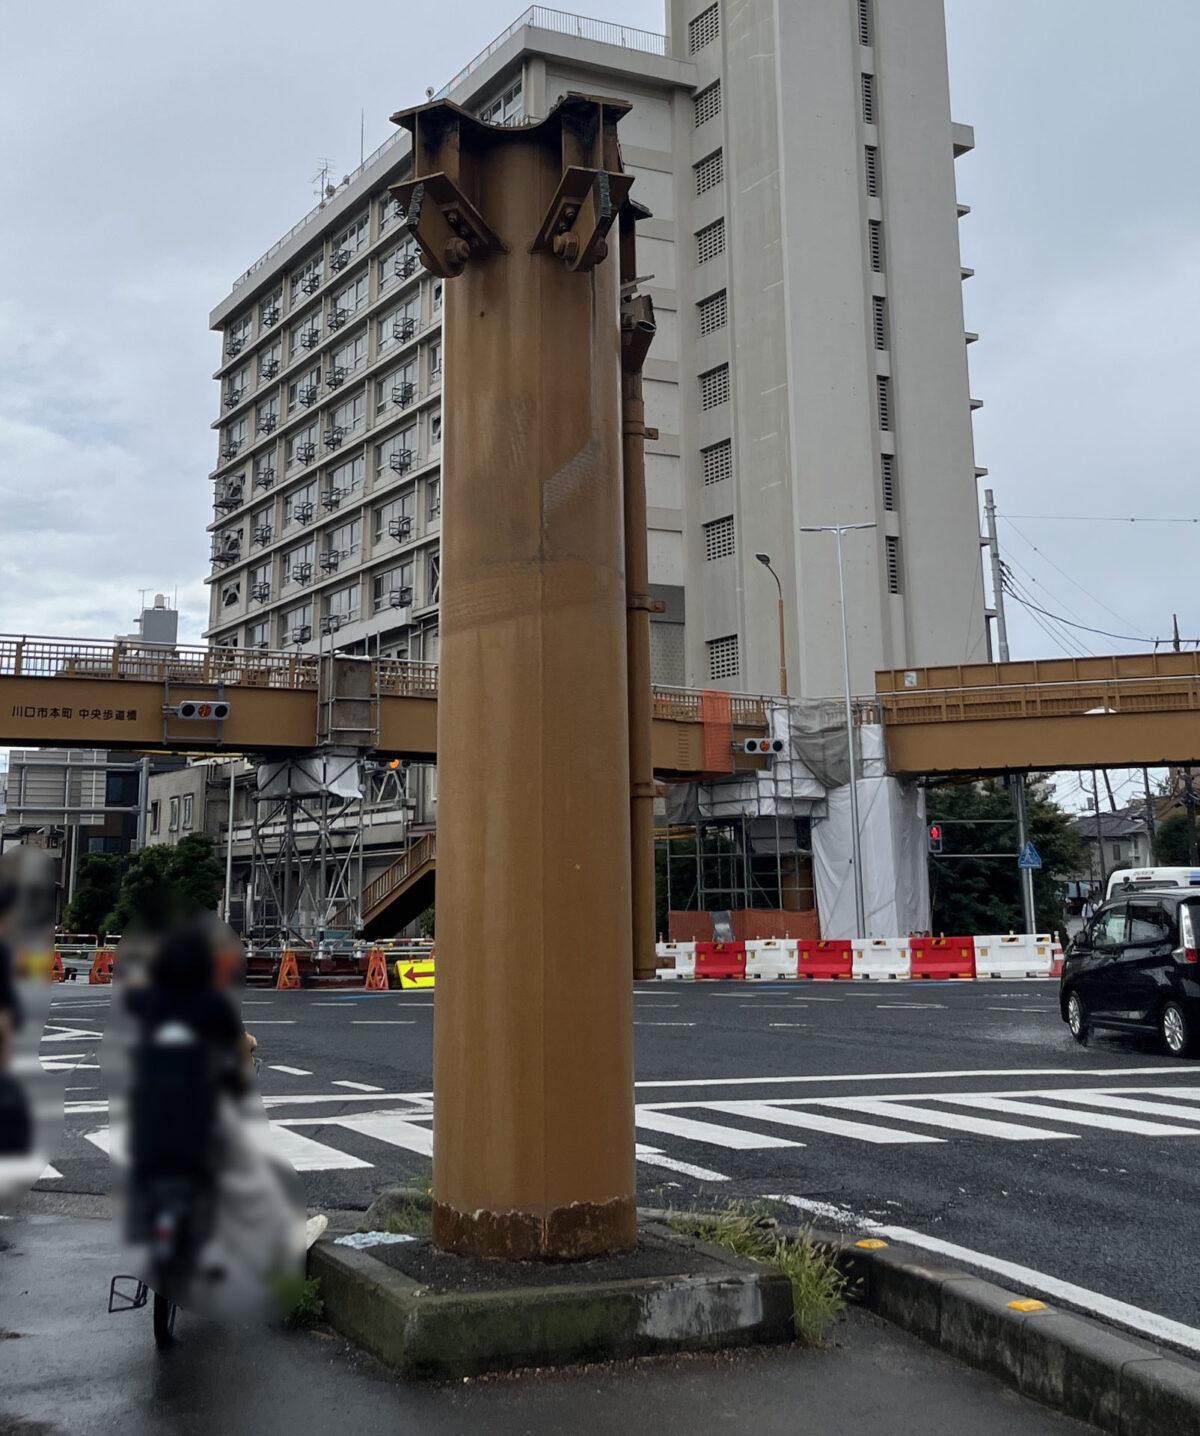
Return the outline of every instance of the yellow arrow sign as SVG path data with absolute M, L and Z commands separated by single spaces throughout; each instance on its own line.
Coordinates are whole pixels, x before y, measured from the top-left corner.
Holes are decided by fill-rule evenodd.
M 433 959 L 415 961 L 409 960 L 398 960 L 395 965 L 395 970 L 402 989 L 421 988 L 433 988 L 435 984 L 435 964 Z

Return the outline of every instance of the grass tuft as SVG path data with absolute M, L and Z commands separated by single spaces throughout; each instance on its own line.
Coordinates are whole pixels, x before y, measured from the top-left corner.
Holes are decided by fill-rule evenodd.
M 808 1231 L 793 1240 L 782 1235 L 771 1209 L 761 1205 L 735 1204 L 716 1212 L 687 1211 L 669 1216 L 667 1224 L 675 1230 L 747 1258 L 775 1266 L 792 1282 L 795 1334 L 800 1343 L 819 1347 L 830 1327 L 846 1306 L 847 1279 L 837 1268 L 833 1255 L 814 1245 Z

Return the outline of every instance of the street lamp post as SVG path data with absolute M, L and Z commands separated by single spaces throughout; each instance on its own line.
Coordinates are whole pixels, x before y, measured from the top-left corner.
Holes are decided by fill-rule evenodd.
M 814 526 L 801 526 L 800 533 L 835 533 L 837 541 L 837 554 L 843 649 L 845 713 L 848 749 L 853 871 L 855 901 L 856 937 L 863 938 L 866 934 L 865 910 L 861 860 L 860 833 L 852 701 L 847 612 L 844 580 L 842 536 L 844 532 L 872 529 L 877 526 L 873 523 Z
M 767 570 L 775 580 L 778 592 L 778 618 L 780 659 L 779 663 L 780 673 L 780 696 L 786 698 L 788 694 L 788 687 L 786 657 L 786 641 L 783 594 L 780 579 L 772 566 L 770 556 L 764 553 L 756 553 L 755 557 Z

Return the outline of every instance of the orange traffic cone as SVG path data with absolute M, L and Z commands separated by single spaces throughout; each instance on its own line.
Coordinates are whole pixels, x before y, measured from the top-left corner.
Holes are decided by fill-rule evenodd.
M 284 952 L 277 979 L 276 990 L 286 990 L 299 989 L 301 985 L 295 953 L 290 950 Z
M 379 949 L 372 949 L 369 954 L 368 967 L 365 980 L 364 989 L 370 991 L 388 990 L 388 981 L 383 952 Z
M 65 974 L 61 954 L 56 950 L 53 957 L 52 978 L 52 982 L 61 982 L 65 981 Z
M 106 949 L 98 951 L 91 968 L 89 978 L 89 985 L 108 985 L 112 983 L 114 967 L 114 955 L 113 951 Z

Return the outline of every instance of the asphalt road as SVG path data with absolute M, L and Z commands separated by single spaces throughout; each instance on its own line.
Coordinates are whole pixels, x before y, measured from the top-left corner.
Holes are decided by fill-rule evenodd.
M 845 984 L 665 983 L 636 989 L 639 1199 L 653 1206 L 770 1195 L 788 1199 L 799 1219 L 863 1230 L 875 1223 L 889 1240 L 922 1245 L 1019 1288 L 1117 1321 L 1200 1354 L 1200 1326 L 1200 1257 L 1191 1236 L 1200 1151 L 1200 1063 L 1172 1061 L 1150 1043 L 1113 1035 L 1076 1047 L 1058 1016 L 1055 982 Z M 243 1018 L 259 1039 L 267 1110 L 316 1207 L 362 1210 L 382 1188 L 427 1171 L 430 1152 L 432 993 L 267 992 L 248 992 Z M 95 1048 L 107 1014 L 108 990 L 59 986 L 41 1054 L 65 1071 L 68 1107 L 63 1144 L 46 1191 L 107 1191 L 107 1161 L 101 1149 L 106 1116 Z

